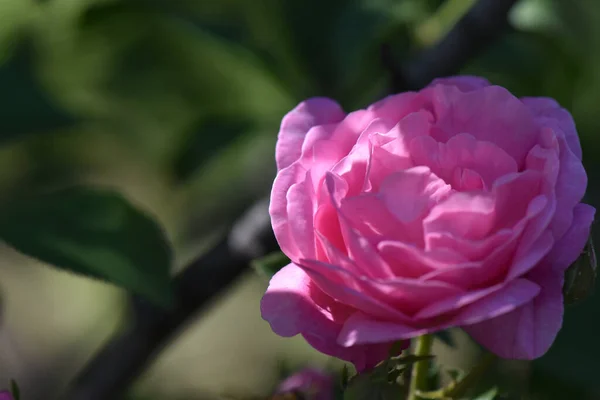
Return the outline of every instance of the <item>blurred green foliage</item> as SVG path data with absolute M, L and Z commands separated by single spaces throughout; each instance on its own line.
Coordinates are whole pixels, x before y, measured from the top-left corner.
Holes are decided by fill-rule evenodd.
M 5 207 L 0 215 L 0 238 L 15 249 L 53 265 L 80 274 L 113 282 L 133 292 L 143 295 L 162 306 L 170 306 L 173 301 L 170 282 L 171 250 L 162 231 L 154 221 L 131 206 L 119 195 L 111 192 L 73 187 L 58 190 L 13 202 Z
M 270 187 L 273 174 L 273 150 L 280 117 L 302 99 L 316 95 L 335 97 L 347 110 L 363 106 L 385 94 L 390 75 L 381 61 L 381 46 L 388 45 L 399 63 L 442 36 L 472 1 L 406 0 L 6 0 L 0 2 L 0 199 L 1 213 L 12 215 L 11 230 L 29 218 L 11 208 L 18 199 L 74 183 L 104 185 L 122 192 L 144 211 L 135 211 L 130 203 L 121 206 L 138 217 L 156 213 L 164 216 L 156 224 L 164 224 L 178 259 L 183 251 L 193 250 Z M 600 153 L 598 106 L 600 98 L 600 3 L 596 0 L 522 0 L 511 15 L 511 30 L 461 71 L 481 75 L 521 96 L 552 96 L 573 113 L 580 132 L 590 179 L 589 199 L 595 203 L 599 197 Z M 595 366 L 600 356 L 600 301 L 598 297 L 567 309 L 563 331 L 549 354 L 532 364 L 529 390 L 531 399 L 600 398 Z M 132 230 L 122 230 L 120 249 L 134 249 L 156 241 Z M 84 224 L 87 218 L 85 207 L 63 203 L 59 209 Z M 132 267 L 155 265 L 145 257 L 128 259 Z M 21 249 L 27 234 L 25 223 L 18 239 L 6 241 Z M 138 188 L 148 186 L 157 187 L 158 199 Z M 155 269 L 165 276 L 164 266 Z

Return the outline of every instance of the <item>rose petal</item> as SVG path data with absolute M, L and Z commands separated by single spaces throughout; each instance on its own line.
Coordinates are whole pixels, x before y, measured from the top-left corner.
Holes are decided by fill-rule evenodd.
M 377 278 L 389 278 L 394 276 L 392 271 L 387 263 L 376 250 L 376 248 L 364 237 L 360 233 L 353 229 L 346 218 L 342 214 L 340 221 L 344 240 L 347 246 L 348 256 L 364 271 L 366 276 Z
M 502 149 L 492 142 L 476 140 L 474 136 L 464 133 L 451 137 L 446 143 L 439 143 L 429 136 L 421 136 L 414 139 L 410 142 L 410 154 L 415 165 L 428 165 L 434 173 L 449 183 L 457 169 L 468 169 L 474 171 L 483 179 L 486 188 L 491 188 L 494 181 L 500 177 L 518 171 L 517 165 L 514 159 Z
M 431 242 L 432 234 L 443 232 L 447 233 L 453 236 L 461 237 L 472 240 L 482 239 L 492 232 L 496 222 L 496 213 L 494 197 L 490 194 L 485 192 L 454 192 L 448 196 L 445 200 L 434 206 L 428 216 L 423 220 L 423 225 L 426 249 L 434 248 Z
M 365 129 L 360 135 L 356 143 L 348 155 L 340 160 L 337 164 L 332 167 L 331 172 L 341 177 L 347 182 L 348 186 L 349 195 L 356 195 L 361 191 L 365 184 L 370 154 L 369 141 L 370 137 L 377 133 L 383 132 L 387 132 L 394 126 L 387 121 L 382 119 L 374 119 Z
M 368 315 L 363 313 L 357 312 L 347 319 L 337 339 L 338 343 L 342 346 L 349 347 L 367 343 L 371 344 L 375 343 L 390 342 L 416 337 L 430 332 L 430 328 L 416 328 L 409 325 L 396 322 L 387 322 L 373 319 Z
M 541 356 L 549 349 L 562 325 L 563 308 L 562 285 L 562 278 L 556 273 L 554 277 L 548 276 L 543 282 L 539 282 L 542 289 L 541 293 L 532 301 L 505 315 L 476 324 L 464 327 L 464 330 L 483 346 L 500 357 L 514 359 L 533 359 Z
M 532 113 L 523 103 L 504 88 L 497 86 L 489 86 L 463 93 L 449 90 L 449 87 L 439 85 L 432 88 L 437 91 L 434 104 L 440 130 L 436 131 L 431 135 L 440 142 L 447 142 L 451 137 L 464 132 L 471 134 L 478 140 L 492 142 L 514 158 L 520 168 L 524 164 L 526 153 L 538 142 L 539 130 L 535 124 Z
M 388 96 L 381 100 L 369 106 L 368 110 L 383 118 L 393 121 L 399 121 L 412 112 L 416 112 L 421 110 L 427 99 L 419 93 L 411 92 L 403 92 L 405 93 L 396 94 Z
M 292 185 L 287 192 L 287 214 L 294 217 L 288 219 L 288 225 L 291 237 L 295 244 L 298 250 L 304 257 L 315 258 L 315 242 L 313 220 L 315 205 L 315 196 L 311 182 L 311 170 L 306 173 L 305 179 Z
M 387 176 L 395 172 L 407 169 L 413 166 L 412 160 L 405 150 L 402 141 L 397 138 L 388 141 L 386 148 L 376 140 L 382 136 L 374 135 L 371 139 L 369 160 L 368 165 L 369 166 L 366 174 L 368 185 L 371 190 L 363 190 L 366 192 L 378 191 L 381 184 Z
M 519 252 L 518 249 L 515 256 L 515 260 L 509 270 L 506 280 L 511 280 L 526 274 L 531 269 L 535 267 L 551 250 L 554 243 L 554 239 L 550 232 L 545 232 L 529 247 L 527 252 Z
M 382 183 L 380 188 L 379 195 L 385 205 L 398 220 L 404 224 L 409 224 L 418 219 L 422 219 L 432 206 L 440 201 L 449 195 L 451 191 L 451 187 L 431 172 L 430 168 L 423 166 L 415 167 L 389 175 Z
M 587 185 L 587 175 L 580 160 L 571 152 L 566 143 L 564 138 L 559 137 L 560 153 L 560 167 L 555 188 L 556 198 L 556 211 L 551 226 L 552 231 L 555 238 L 562 237 L 571 224 L 573 216 L 572 213 L 573 208 L 581 201 L 585 193 Z
M 474 324 L 509 313 L 523 305 L 528 303 L 540 293 L 540 285 L 525 279 L 517 279 L 506 283 L 504 288 L 495 292 L 479 301 L 475 302 L 461 310 L 459 314 L 454 318 L 453 324 L 461 326 Z
M 319 136 L 331 136 L 337 125 L 325 125 L 312 128 L 309 132 L 303 146 L 302 155 L 299 161 L 304 167 L 311 170 L 311 174 L 313 185 L 315 191 L 320 187 L 327 171 L 328 171 L 344 157 L 347 153 L 339 142 L 330 138 L 318 140 L 314 137 Z
M 531 220 L 535 219 L 544 209 L 546 199 L 542 196 L 538 196 L 529 206 L 527 213 L 524 218 L 520 221 L 510 230 L 503 230 L 478 242 L 461 241 L 455 238 L 451 241 L 447 238 L 450 248 L 460 250 L 460 254 L 480 257 L 487 254 L 481 261 L 459 263 L 433 271 L 423 276 L 422 280 L 441 280 L 465 288 L 478 288 L 486 284 L 494 284 L 503 281 L 513 262 L 513 257 L 522 237 L 523 232 Z M 536 258 L 519 256 L 516 260 L 518 273 L 523 273 L 535 266 Z M 440 241 L 439 244 L 445 244 Z
M 591 206 L 581 204 L 576 207 L 572 226 L 547 257 L 545 262 L 540 263 L 528 276 L 542 288 L 541 293 L 530 303 L 504 316 L 464 328 L 472 337 L 488 349 L 501 357 L 521 359 L 533 359 L 541 356 L 549 349 L 562 325 L 563 309 L 563 299 L 562 290 L 564 279 L 564 272 L 579 255 L 587 240 L 595 211 Z
M 301 257 L 301 253 L 290 231 L 289 224 L 287 198 L 287 194 L 291 186 L 306 178 L 307 171 L 299 163 L 294 163 L 289 166 L 281 170 L 276 176 L 271 193 L 269 211 L 271 218 L 271 222 L 275 236 L 282 251 L 292 260 L 296 260 Z
M 404 224 L 400 221 L 388 210 L 380 196 L 373 194 L 364 194 L 362 195 L 349 198 L 343 200 L 340 207 L 340 211 L 350 222 L 353 227 L 372 243 L 376 245 L 380 240 L 391 240 L 404 242 L 421 246 L 423 241 L 422 229 L 420 220 L 415 220 L 411 223 Z
M 422 309 L 414 316 L 415 320 L 425 320 L 429 319 L 458 310 L 478 301 L 493 293 L 503 289 L 505 285 L 503 284 L 499 284 L 487 288 L 470 291 L 467 293 L 461 293 L 455 296 L 444 299 L 430 304 Z
M 435 249 L 430 251 L 426 251 L 416 246 L 401 242 L 389 240 L 384 240 L 379 243 L 377 247 L 380 254 L 388 264 L 395 276 L 407 278 L 415 278 L 420 277 L 429 272 L 448 268 L 468 261 L 463 255 L 451 249 L 447 248 Z
M 496 207 L 497 229 L 509 228 L 513 227 L 531 211 L 530 208 L 531 203 L 539 196 L 542 191 L 543 177 L 539 172 L 531 170 L 527 170 L 522 172 L 506 175 L 495 182 L 492 191 L 495 197 Z M 544 199 L 544 205 L 548 199 Z
M 490 82 L 485 79 L 480 77 L 474 76 L 462 75 L 464 76 L 455 76 L 451 77 L 439 78 L 435 79 L 428 85 L 429 87 L 437 85 L 455 86 L 460 90 L 464 92 L 470 91 L 482 88 L 491 85 Z
M 403 321 L 409 319 L 406 315 L 368 293 L 368 290 L 363 279 L 358 279 L 350 272 L 359 273 L 357 267 L 346 264 L 338 266 L 314 260 L 301 260 L 300 265 L 320 289 L 329 296 L 342 303 L 363 311 L 370 315 L 377 316 L 384 318 Z
M 591 206 L 581 203 L 574 208 L 573 215 L 573 221 L 571 226 L 565 235 L 557 241 L 553 249 L 548 255 L 548 259 L 554 270 L 563 272 L 573 263 L 574 263 L 581 253 L 589 237 L 592 223 L 593 223 L 596 209 Z
M 352 311 L 347 307 L 334 301 L 315 287 L 306 273 L 294 264 L 290 264 L 282 269 L 272 278 L 268 289 L 261 302 L 261 311 L 263 319 L 269 322 L 274 332 L 279 335 L 290 337 L 301 333 L 309 343 L 320 352 L 352 362 L 359 371 L 372 367 L 387 356 L 390 344 L 359 346 L 348 348 L 340 346 L 336 343 L 337 337 L 344 321 Z
M 349 317 L 346 321 L 338 337 L 338 343 L 343 346 L 353 346 L 359 344 L 389 342 L 406 339 L 433 332 L 450 327 L 473 323 L 496 317 L 512 311 L 520 306 L 529 302 L 538 294 L 540 289 L 538 285 L 523 279 L 519 279 L 507 284 L 501 289 L 484 297 L 464 308 L 452 320 L 436 324 L 412 326 L 406 323 L 388 322 L 373 319 L 365 314 L 358 312 Z
M 574 153 L 578 159 L 582 159 L 582 151 L 574 120 L 569 112 L 560 106 L 554 99 L 541 97 L 534 98 L 532 97 L 525 97 L 520 99 L 535 115 L 538 122 L 542 124 L 547 124 L 549 119 L 557 122 L 558 126 L 563 133 L 570 149 Z
M 317 237 L 327 238 L 327 244 L 339 251 L 345 251 L 346 247 L 341 231 L 338 217 L 338 213 L 334 206 L 329 201 L 320 205 L 315 216 L 314 224 Z M 323 248 L 322 239 L 317 242 L 317 253 L 328 257 L 326 248 Z M 324 259 L 319 255 L 316 259 Z M 335 262 L 330 259 L 330 261 Z
M 325 279 L 319 280 L 326 286 L 322 287 L 325 292 L 329 293 L 329 285 L 344 285 L 349 288 L 391 306 L 403 314 L 413 314 L 430 303 L 463 293 L 462 289 L 447 283 L 431 281 L 423 281 L 398 277 L 387 277 L 382 279 L 375 276 L 367 266 L 358 266 L 351 260 L 330 247 L 326 246 L 330 251 L 329 258 L 335 260 L 336 264 L 321 263 L 311 260 L 302 264 L 307 266 L 311 271 L 319 272 Z M 357 308 L 362 307 L 357 304 Z
M 278 137 L 276 148 L 276 156 L 277 166 L 279 170 L 286 168 L 294 162 L 299 159 L 307 132 L 314 126 L 340 122 L 344 119 L 345 114 L 337 102 L 327 98 L 316 97 L 302 102 L 285 116 L 282 121 Z

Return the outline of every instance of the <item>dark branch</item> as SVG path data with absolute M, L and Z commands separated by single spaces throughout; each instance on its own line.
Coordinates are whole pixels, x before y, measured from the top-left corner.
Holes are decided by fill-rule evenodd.
M 74 381 L 67 394 L 64 398 L 68 400 L 96 400 L 117 399 L 129 385 L 155 357 L 160 350 L 180 331 L 189 320 L 201 310 L 221 291 L 247 270 L 250 261 L 278 249 L 271 229 L 266 201 L 261 201 L 249 210 L 232 228 L 229 235 L 208 252 L 192 263 L 176 278 L 175 282 L 178 301 L 172 311 L 161 310 L 144 301 L 137 299 L 132 303 L 132 312 L 134 319 L 130 327 L 110 340 L 92 360 Z
M 176 279 L 177 304 L 172 311 L 164 311 L 138 299 L 132 304 L 133 321 L 131 327 L 113 338 L 106 344 L 74 381 L 66 396 L 65 400 L 96 400 L 117 399 L 128 386 L 156 356 L 160 351 L 184 326 L 195 315 L 201 310 L 221 291 L 248 269 L 250 261 L 277 249 L 271 229 L 266 199 L 248 211 L 232 228 L 229 234 L 210 251 L 189 265 Z M 517 0 L 480 0 L 439 43 L 424 51 L 414 59 L 401 68 L 394 70 L 393 78 L 394 90 L 419 89 L 435 78 L 457 73 L 464 64 L 498 36 L 507 24 L 507 13 Z
M 485 49 L 508 27 L 507 14 L 518 0 L 479 0 L 459 21 L 448 33 L 444 38 L 431 47 L 426 49 L 404 65 L 397 68 L 392 67 L 392 88 L 394 93 L 409 90 L 416 90 L 422 88 L 436 78 L 457 74 L 466 63 Z M 387 57 L 386 64 L 390 64 L 389 56 Z

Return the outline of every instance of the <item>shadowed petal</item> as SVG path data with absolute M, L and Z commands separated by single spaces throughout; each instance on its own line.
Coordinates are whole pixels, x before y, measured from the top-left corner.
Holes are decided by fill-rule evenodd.
M 276 148 L 276 156 L 277 166 L 279 170 L 287 167 L 300 158 L 304 140 L 309 130 L 315 126 L 340 122 L 344 119 L 345 114 L 339 105 L 334 101 L 330 99 L 317 97 L 304 101 L 286 115 L 282 121 L 278 137 Z
M 538 285 L 523 279 L 519 279 L 507 284 L 500 289 L 486 296 L 459 310 L 458 314 L 451 319 L 437 324 L 433 323 L 419 324 L 415 322 L 411 323 L 389 322 L 377 320 L 358 312 L 348 318 L 338 338 L 338 343 L 344 346 L 350 346 L 361 344 L 387 342 L 406 339 L 433 332 L 450 327 L 476 323 L 490 318 L 494 318 L 514 310 L 520 306 L 529 302 L 538 294 L 540 289 Z
M 573 223 L 570 229 L 556 245 L 545 261 L 529 273 L 528 277 L 541 287 L 541 292 L 533 301 L 504 316 L 464 328 L 473 338 L 494 353 L 502 357 L 520 359 L 532 359 L 542 356 L 552 344 L 562 325 L 563 311 L 563 297 L 562 290 L 564 279 L 564 272 L 579 255 L 588 239 L 590 228 L 595 211 L 593 207 L 580 203 L 575 209 Z

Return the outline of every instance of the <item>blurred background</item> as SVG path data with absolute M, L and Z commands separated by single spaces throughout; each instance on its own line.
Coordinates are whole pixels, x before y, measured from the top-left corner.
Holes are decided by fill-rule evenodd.
M 365 106 L 386 93 L 391 77 L 382 62 L 382 47 L 387 47 L 398 64 L 437 41 L 474 2 L 468 0 L 0 0 L 0 206 L 20 194 L 74 182 L 85 182 L 114 188 L 163 224 L 175 249 L 179 266 L 211 244 L 244 209 L 268 192 L 274 175 L 274 146 L 281 116 L 303 99 L 315 95 L 335 97 L 347 110 Z M 49 268 L 4 246 L 0 247 L 0 287 L 2 302 L 0 329 L 0 385 L 14 377 L 20 384 L 24 400 L 56 399 L 74 375 L 123 323 L 126 294 L 115 287 Z M 573 114 L 580 134 L 590 178 L 589 202 L 599 204 L 600 149 L 600 2 L 596 0 L 522 0 L 510 13 L 510 31 L 462 69 L 463 73 L 481 75 L 519 95 L 554 97 Z M 340 366 L 308 348 L 301 339 L 278 339 L 260 317 L 258 302 L 266 287 L 266 280 L 249 270 L 171 344 L 132 387 L 132 399 L 207 399 L 225 395 L 266 395 L 277 380 L 283 363 L 289 367 L 307 365 Z M 567 310 L 564 327 L 550 353 L 535 362 L 503 362 L 493 378 L 515 399 L 600 399 L 600 381 L 597 376 L 600 357 L 600 295 Z M 439 343 L 443 365 L 468 367 L 479 351 L 461 332 L 452 332 L 462 349 L 459 353 Z

